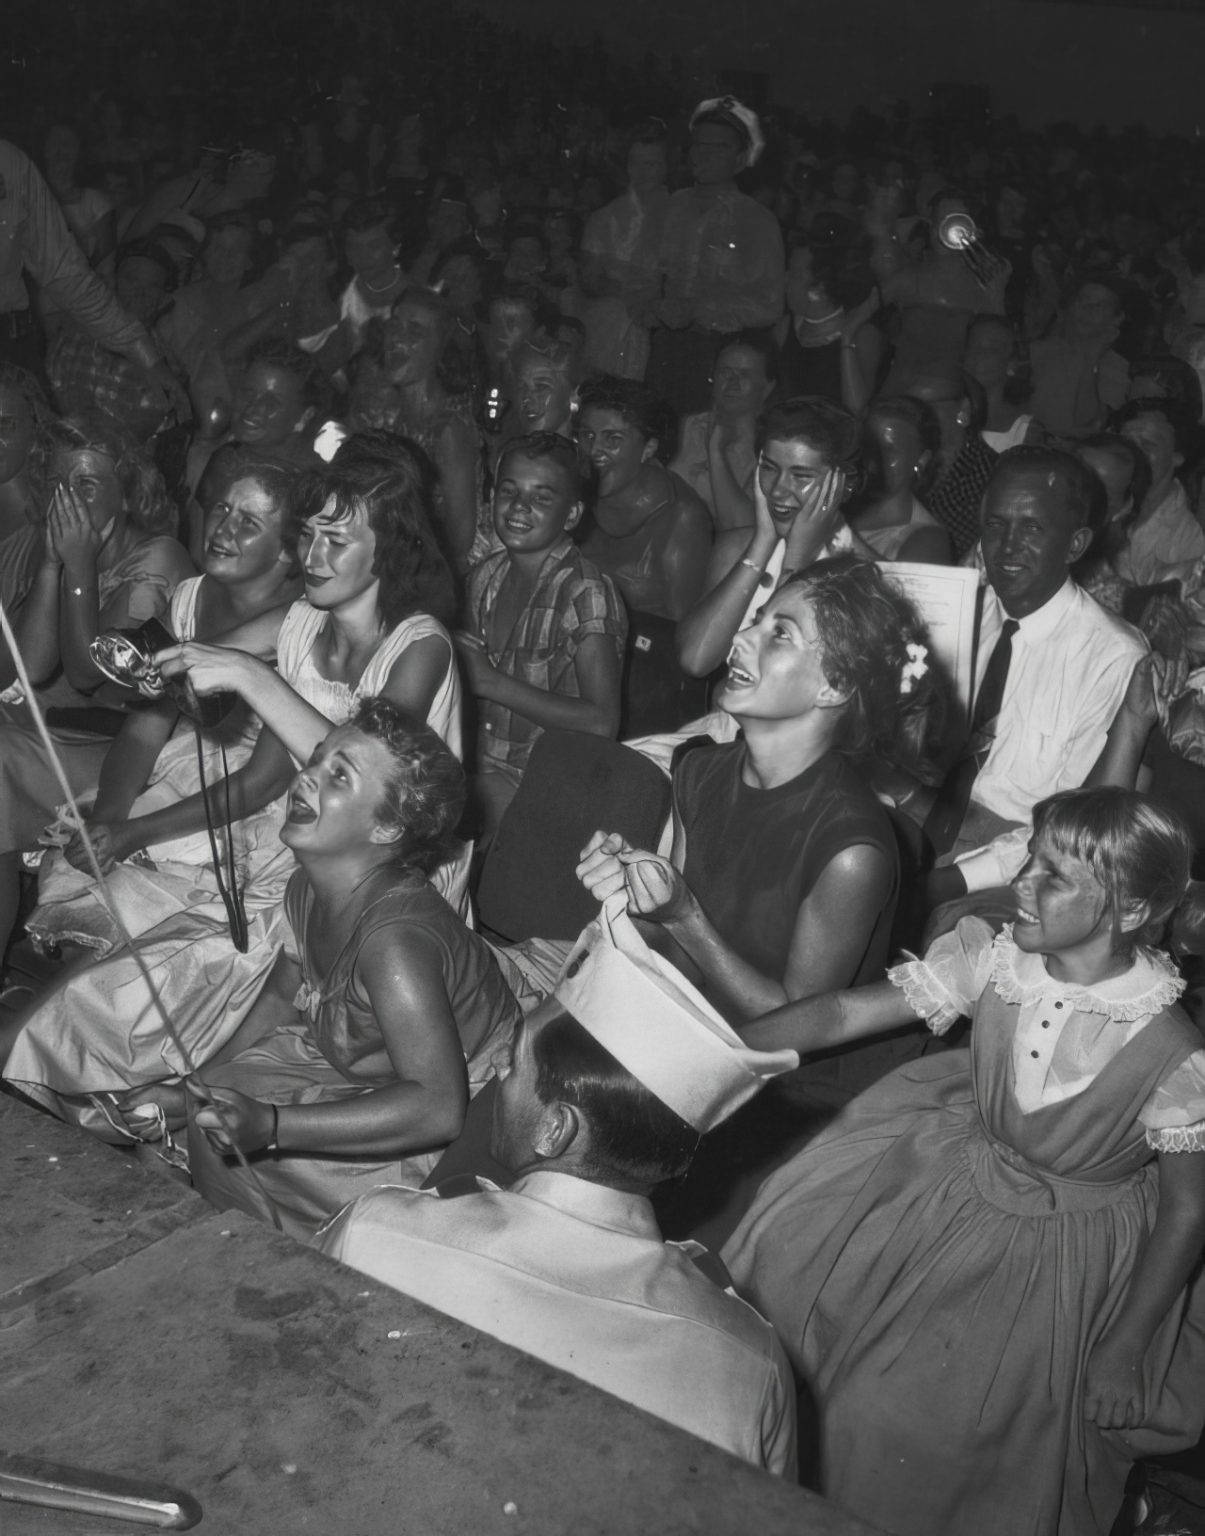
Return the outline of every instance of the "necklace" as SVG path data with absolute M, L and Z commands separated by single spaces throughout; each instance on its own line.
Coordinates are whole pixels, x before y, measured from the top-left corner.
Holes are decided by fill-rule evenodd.
M 363 275 L 359 275 L 359 281 L 369 293 L 383 293 L 393 287 L 402 274 L 400 269 L 395 263 L 393 269 L 394 275 L 383 285 L 378 286 L 370 283 Z

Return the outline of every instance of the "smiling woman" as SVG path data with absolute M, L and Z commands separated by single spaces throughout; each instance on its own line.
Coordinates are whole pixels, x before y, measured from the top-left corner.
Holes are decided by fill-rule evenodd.
M 931 672 L 905 682 L 905 670 L 921 635 L 915 614 L 872 564 L 845 557 L 819 562 L 784 585 L 736 638 L 715 702 L 742 727 L 742 741 L 699 747 L 684 754 L 674 771 L 675 837 L 670 861 L 628 847 L 612 834 L 596 833 L 578 873 L 599 900 L 626 886 L 631 911 L 662 926 L 677 962 L 732 1018 L 747 1018 L 830 986 L 856 984 L 882 973 L 896 893 L 897 857 L 891 826 L 863 771 L 889 763 L 925 772 L 925 750 L 938 699 Z
M 472 361 L 467 338 L 449 302 L 431 290 L 407 289 L 392 309 L 379 336 L 372 336 L 355 362 L 348 418 L 357 429 L 380 429 L 415 442 L 431 460 L 437 477 L 434 511 L 446 545 L 458 564 L 466 561 L 476 535 L 483 476 L 480 435 L 474 419 L 472 396 Z
M 492 1059 L 509 1042 L 520 1014 L 488 946 L 459 921 L 425 878 L 448 855 L 464 802 L 464 772 L 433 731 L 379 699 L 365 699 L 350 722 L 330 732 L 292 781 L 282 838 L 300 865 L 284 898 L 298 960 L 283 959 L 240 1034 L 199 1078 L 219 1109 L 190 1104 L 189 1159 L 195 1187 L 218 1207 L 236 1206 L 306 1237 L 358 1193 L 381 1182 L 419 1184 L 462 1125 L 468 1100 L 492 1074 Z M 253 1157 L 254 1178 L 225 1156 L 234 1144 Z
M 627 379 L 594 380 L 582 390 L 578 437 L 581 454 L 593 468 L 597 482 L 587 531 L 581 542 L 583 552 L 619 589 L 629 610 L 630 623 L 621 735 L 636 735 L 673 729 L 702 709 L 703 695 L 683 677 L 674 652 L 674 626 L 700 595 L 711 538 L 711 521 L 700 498 L 665 465 L 673 449 L 673 415 L 643 386 Z
M 151 819 L 201 790 L 197 746 L 191 722 L 181 719 L 170 699 L 132 712 L 106 753 L 97 785 L 81 797 L 90 806 L 88 828 L 109 880 L 105 899 L 97 888 L 78 837 L 44 858 L 39 875 L 39 904 L 27 926 L 40 942 L 75 942 L 108 953 L 119 937 L 108 907 L 115 904 L 128 931 L 137 936 L 178 910 L 198 914 L 206 898 L 219 922 L 222 909 L 206 832 L 170 836 Z M 237 479 L 208 511 L 202 575 L 182 582 L 173 598 L 166 625 L 179 640 L 215 641 L 253 624 L 260 643 L 274 646 L 281 623 L 301 588 L 289 502 L 294 475 L 264 463 Z M 219 782 L 224 772 L 247 764 L 260 724 L 244 705 L 205 732 L 201 751 L 207 782 Z M 271 804 L 239 821 L 235 831 L 244 882 L 267 899 L 262 877 L 266 866 L 278 858 L 279 811 Z M 125 862 L 144 850 L 148 859 Z
M 752 485 L 755 520 L 752 532 L 740 527 L 719 535 L 712 552 L 704 595 L 680 621 L 677 636 L 678 655 L 683 669 L 692 676 L 705 677 L 724 661 L 737 630 L 750 621 L 767 596 L 793 573 L 802 572 L 819 559 L 848 551 L 873 560 L 874 554 L 849 528 L 841 509 L 861 477 L 862 433 L 854 415 L 821 397 L 799 397 L 768 406 L 759 419 L 756 432 L 757 469 Z
M 276 636 L 277 670 L 238 646 L 264 643 L 245 627 L 216 641 L 189 640 L 156 658 L 167 673 L 187 672 L 197 692 L 233 691 L 254 710 L 265 725 L 246 761 L 207 794 L 214 818 L 242 820 L 280 800 L 295 770 L 337 722 L 348 719 L 362 695 L 378 694 L 428 723 L 458 757 L 461 750 L 460 691 L 450 636 L 439 619 L 452 617 L 451 579 L 428 522 L 422 477 L 412 452 L 399 444 L 354 437 L 345 441 L 329 469 L 301 481 L 294 508 L 303 528 L 299 552 L 308 600 L 292 604 Z M 9 1070 L 32 1095 L 76 1119 L 92 1092 L 121 1092 L 191 1068 L 165 1034 L 140 971 L 127 951 L 120 951 L 99 962 L 105 969 L 70 977 L 52 994 L 53 1007 L 70 1022 L 72 1050 L 43 1049 L 36 1014 L 16 1046 Z M 239 1027 L 275 962 L 285 936 L 279 898 L 292 864 L 289 851 L 278 845 L 243 890 L 251 921 L 247 953 L 234 952 L 222 920 L 211 911 L 179 911 L 142 935 L 137 945 L 195 1062 L 207 1061 Z M 205 832 L 205 804 L 195 792 L 138 819 L 142 847 Z M 470 848 L 464 847 L 432 873 L 435 887 L 455 909 L 464 909 Z M 236 536 L 228 527 L 218 534 L 217 549 L 226 554 Z

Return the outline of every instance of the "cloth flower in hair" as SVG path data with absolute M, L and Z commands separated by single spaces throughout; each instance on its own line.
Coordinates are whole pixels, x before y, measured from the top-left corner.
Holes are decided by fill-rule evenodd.
M 913 642 L 906 646 L 908 658 L 901 670 L 900 689 L 901 695 L 909 695 L 914 691 L 917 684 L 928 672 L 928 648 L 922 643 Z

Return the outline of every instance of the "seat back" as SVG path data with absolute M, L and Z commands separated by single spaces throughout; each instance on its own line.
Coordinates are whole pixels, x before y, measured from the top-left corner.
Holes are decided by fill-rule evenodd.
M 570 940 L 597 915 L 598 905 L 575 877 L 582 847 L 596 829 L 621 833 L 634 847 L 655 848 L 671 806 L 670 781 L 654 763 L 629 747 L 599 736 L 573 731 L 547 730 L 538 738 L 516 795 L 506 810 L 485 859 L 477 894 L 478 913 L 483 926 L 512 943 L 535 937 Z

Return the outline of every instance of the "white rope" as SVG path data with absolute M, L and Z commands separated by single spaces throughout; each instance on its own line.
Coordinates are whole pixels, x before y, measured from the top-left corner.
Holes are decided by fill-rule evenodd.
M 7 613 L 6 605 L 0 599 L 0 633 L 7 645 L 38 735 L 49 758 L 53 772 L 75 823 L 102 900 L 123 945 L 130 953 L 147 989 L 165 1032 L 177 1051 L 189 1077 L 196 1079 L 197 1067 L 190 1051 L 174 1026 L 149 968 L 110 893 L 107 878 L 102 870 L 82 812 L 48 727 Z M 241 1166 L 260 1190 L 277 1229 L 282 1230 L 275 1207 L 241 1149 L 235 1144 L 222 1108 L 204 1089 L 204 1085 L 199 1085 L 204 1107 L 213 1109 Z M 132 1142 L 140 1139 L 130 1132 Z

